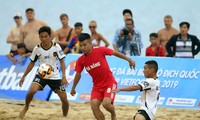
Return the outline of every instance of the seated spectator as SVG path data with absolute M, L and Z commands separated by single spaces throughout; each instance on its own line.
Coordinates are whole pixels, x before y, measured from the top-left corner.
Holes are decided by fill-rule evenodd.
M 89 24 L 89 28 L 91 32 L 91 38 L 93 46 L 100 46 L 101 41 L 103 41 L 105 45 L 105 47 L 108 47 L 109 45 L 108 41 L 104 38 L 105 37 L 96 31 L 97 25 L 96 21 L 92 20 L 94 21 L 90 21 Z
M 194 58 L 194 56 L 198 54 L 200 50 L 200 44 L 199 40 L 196 36 L 188 34 L 189 28 L 190 28 L 190 24 L 187 22 L 181 22 L 179 25 L 180 31 L 181 32 L 177 35 L 172 36 L 168 42 L 167 41 L 166 47 L 166 51 L 167 49 L 168 55 L 166 56 L 170 57 L 187 58 Z
M 149 37 L 150 37 L 151 46 L 150 44 L 150 46 L 146 48 L 146 56 L 165 56 L 165 51 L 164 47 L 163 47 L 160 45 L 158 45 L 158 37 L 157 33 L 151 33 Z
M 9 34 L 7 38 L 7 43 L 10 43 L 11 45 L 10 55 L 11 54 L 16 55 L 18 54 L 17 49 L 17 44 L 20 43 L 20 33 L 22 26 L 21 21 L 22 23 L 22 17 L 20 13 L 16 14 L 13 18 L 16 24 L 16 26 L 11 29 Z
M 83 27 L 82 23 L 78 22 L 77 23 L 76 22 L 74 26 L 75 30 L 75 36 L 72 37 L 72 39 L 68 45 L 64 50 L 65 55 L 66 54 L 69 53 L 73 53 L 78 54 L 82 53 L 79 47 L 79 44 L 78 37 L 81 33 L 83 30 L 82 26 Z
M 11 53 L 6 55 L 12 62 L 14 64 L 18 64 L 16 63 L 20 64 L 22 61 L 22 59 L 26 57 L 31 55 L 31 54 L 29 51 L 28 53 L 26 47 L 24 43 L 20 43 L 18 44 L 17 45 L 17 50 L 18 54 L 20 57 L 18 60 L 14 58 L 15 55 Z

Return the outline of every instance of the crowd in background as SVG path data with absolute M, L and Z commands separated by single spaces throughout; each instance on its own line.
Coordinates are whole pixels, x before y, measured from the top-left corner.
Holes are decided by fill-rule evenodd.
M 199 39 L 194 35 L 187 34 L 190 27 L 190 23 L 184 21 L 179 24 L 179 31 L 172 26 L 173 20 L 172 16 L 168 15 L 164 16 L 164 23 L 165 27 L 157 31 L 159 32 L 152 31 L 152 33 L 149 33 L 149 40 L 151 44 L 145 48 L 144 47 L 142 37 L 140 32 L 137 28 L 137 25 L 134 24 L 134 20 L 133 16 L 132 11 L 128 9 L 123 9 L 122 13 L 124 20 L 124 26 L 115 29 L 117 30 L 113 34 L 113 42 L 109 43 L 107 39 L 101 34 L 97 30 L 97 22 L 94 20 L 88 21 L 88 26 L 91 32 L 90 34 L 91 36 L 93 46 L 100 46 L 102 41 L 107 48 L 111 44 L 114 50 L 122 53 L 128 56 L 141 56 L 141 49 L 145 49 L 145 56 L 173 57 L 184 58 L 193 58 L 200 50 L 200 46 Z M 38 34 L 38 30 L 43 26 L 48 26 L 46 23 L 35 18 L 35 12 L 33 8 L 27 8 L 25 11 L 27 22 L 22 26 L 22 16 L 20 13 L 16 14 L 13 18 L 16 24 L 16 26 L 12 28 L 7 38 L 7 43 L 11 44 L 11 48 L 10 52 L 7 56 L 14 64 L 19 63 L 23 57 L 29 56 L 33 50 L 36 45 L 40 44 L 40 40 Z M 69 26 L 68 21 L 69 23 L 69 16 L 64 13 L 60 15 L 60 20 L 62 25 L 59 29 L 55 30 L 52 29 L 51 39 L 55 42 L 59 44 L 63 50 L 65 54 L 74 53 L 81 53 L 79 46 L 78 37 L 83 30 L 83 24 L 79 21 L 75 23 L 73 27 Z M 21 56 L 20 60 L 12 59 L 16 54 Z M 25 50 L 24 52 L 20 52 L 20 49 L 22 45 Z

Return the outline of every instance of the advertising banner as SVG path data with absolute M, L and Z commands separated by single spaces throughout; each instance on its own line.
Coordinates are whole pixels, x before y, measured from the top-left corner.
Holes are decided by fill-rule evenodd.
M 158 105 L 162 106 L 182 108 L 200 108 L 200 95 L 198 94 L 200 82 L 199 78 L 200 76 L 200 61 L 197 59 L 171 58 L 147 57 L 131 57 L 136 63 L 136 68 L 132 70 L 129 68 L 129 64 L 127 61 L 117 58 L 113 56 L 108 56 L 107 60 L 115 78 L 118 83 L 118 87 L 124 87 L 137 84 L 140 82 L 145 80 L 143 73 L 143 68 L 146 61 L 151 60 L 155 60 L 158 62 L 159 68 L 157 75 L 161 83 L 160 87 L 161 91 Z M 25 99 L 26 93 L 28 92 L 38 66 L 37 67 L 37 62 L 33 69 L 26 77 L 26 79 L 22 87 L 19 87 L 19 82 L 26 68 L 30 61 L 29 58 L 24 59 L 20 64 L 13 65 L 11 61 L 5 56 L 0 56 L 0 99 L 14 99 L 21 100 Z M 84 70 L 80 81 L 76 88 L 77 95 L 72 96 L 68 93 L 70 92 L 75 74 L 75 67 L 77 58 L 81 55 L 74 55 L 70 54 L 65 58 L 66 70 L 66 75 L 69 85 L 66 89 L 68 96 L 69 101 L 80 102 L 90 101 L 90 95 L 92 88 L 92 79 L 88 73 Z M 117 93 L 115 100 L 115 104 L 140 104 L 140 91 L 136 91 L 134 92 L 123 92 Z M 47 85 L 44 90 L 37 93 L 33 98 L 38 98 L 43 100 L 47 100 L 51 91 Z M 58 95 L 52 92 L 49 100 L 59 100 Z
M 38 66 L 37 67 L 37 62 L 36 64 L 32 70 L 26 77 L 22 87 L 19 86 L 19 82 L 24 73 L 26 68 L 30 61 L 28 56 L 27 58 L 26 58 L 19 64 L 14 65 L 6 56 L 0 56 L 0 99 L 11 99 L 24 100 L 28 91 L 35 76 L 36 71 Z M 50 91 L 50 89 L 47 85 L 43 91 L 41 91 L 37 92 L 34 97 L 42 100 L 46 100 L 48 98 Z M 15 59 L 18 59 L 19 57 L 20 56 L 16 56 Z
M 200 104 L 200 95 L 198 95 L 198 91 L 200 83 L 199 76 L 200 78 L 200 61 L 197 59 L 170 58 L 143 57 L 131 57 L 136 63 L 136 68 L 132 70 L 129 68 L 129 64 L 127 61 L 117 58 L 113 56 L 109 56 L 107 59 L 111 70 L 115 78 L 118 83 L 118 87 L 124 87 L 137 84 L 140 82 L 145 80 L 143 73 L 143 68 L 146 61 L 151 60 L 155 60 L 158 62 L 159 68 L 157 75 L 161 83 L 160 87 L 161 91 L 159 101 L 160 106 L 176 107 L 187 108 L 199 108 Z M 75 74 L 75 63 L 79 55 L 67 55 L 65 60 L 66 66 L 66 75 L 69 82 L 69 86 L 67 87 L 68 99 L 71 101 L 82 102 L 90 100 L 90 94 L 92 87 L 92 80 L 89 74 L 85 70 L 82 72 L 82 76 L 80 81 L 76 88 L 77 95 L 71 97 L 69 93 L 70 92 Z M 117 93 L 115 100 L 115 104 L 139 104 L 140 100 L 140 91 L 133 92 L 123 92 Z M 50 98 L 50 100 L 59 100 L 57 95 L 53 93 Z

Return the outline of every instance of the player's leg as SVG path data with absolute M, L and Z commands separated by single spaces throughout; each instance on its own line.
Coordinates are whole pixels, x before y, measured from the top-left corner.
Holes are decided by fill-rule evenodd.
M 61 79 L 57 79 L 59 80 L 48 80 L 47 83 L 54 92 L 57 93 L 62 103 L 62 106 L 63 116 L 67 116 L 69 108 L 69 103 L 67 99 L 66 91 L 64 86 L 61 85 Z
M 103 100 L 102 105 L 107 111 L 111 113 L 111 120 L 116 120 L 116 116 L 115 109 L 113 104 L 110 103 L 112 103 L 112 99 L 107 97 L 106 96 Z
M 62 106 L 63 116 L 67 116 L 69 108 L 69 101 L 68 103 L 66 92 L 64 91 L 57 90 L 56 92 L 58 95 L 62 103 Z
M 30 102 L 32 101 L 34 95 L 37 91 L 41 89 L 41 86 L 35 83 L 32 83 L 32 84 L 29 91 L 26 96 L 25 103 L 25 105 L 23 109 L 20 113 L 20 118 L 23 118 L 28 110 Z
M 138 111 L 134 117 L 133 120 L 150 120 L 149 116 L 148 115 L 145 110 L 138 110 Z
M 93 114 L 97 120 L 105 120 L 105 117 L 103 113 L 100 109 L 100 106 L 102 102 L 103 98 L 103 89 L 98 88 L 94 87 L 93 87 L 91 95 L 91 99 L 90 104 L 91 102 L 91 108 L 93 112 Z
M 91 108 L 93 112 L 93 114 L 97 120 L 105 120 L 105 116 L 104 115 L 100 109 L 100 106 L 102 101 L 101 101 L 97 99 L 93 99 L 89 102 L 91 103 Z
M 112 120 L 116 120 L 116 116 L 115 109 L 113 104 L 115 96 L 115 93 L 110 92 L 117 87 L 116 83 L 112 84 L 114 85 L 109 85 L 109 86 L 105 88 L 104 93 L 104 98 L 102 104 L 102 105 L 107 111 L 111 113 L 111 118 Z
M 29 92 L 27 93 L 25 101 L 25 105 L 23 109 L 20 113 L 20 118 L 23 118 L 28 110 L 30 102 L 31 102 L 35 93 L 39 90 L 43 89 L 45 86 L 46 85 L 44 80 L 41 80 L 37 74 L 34 79 L 32 84 L 31 85 Z

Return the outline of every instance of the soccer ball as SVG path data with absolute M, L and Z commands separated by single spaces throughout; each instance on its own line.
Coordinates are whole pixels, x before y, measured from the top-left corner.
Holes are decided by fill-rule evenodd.
M 39 67 L 37 71 L 40 77 L 44 79 L 49 79 L 53 74 L 53 69 L 51 65 L 44 63 L 42 63 Z

